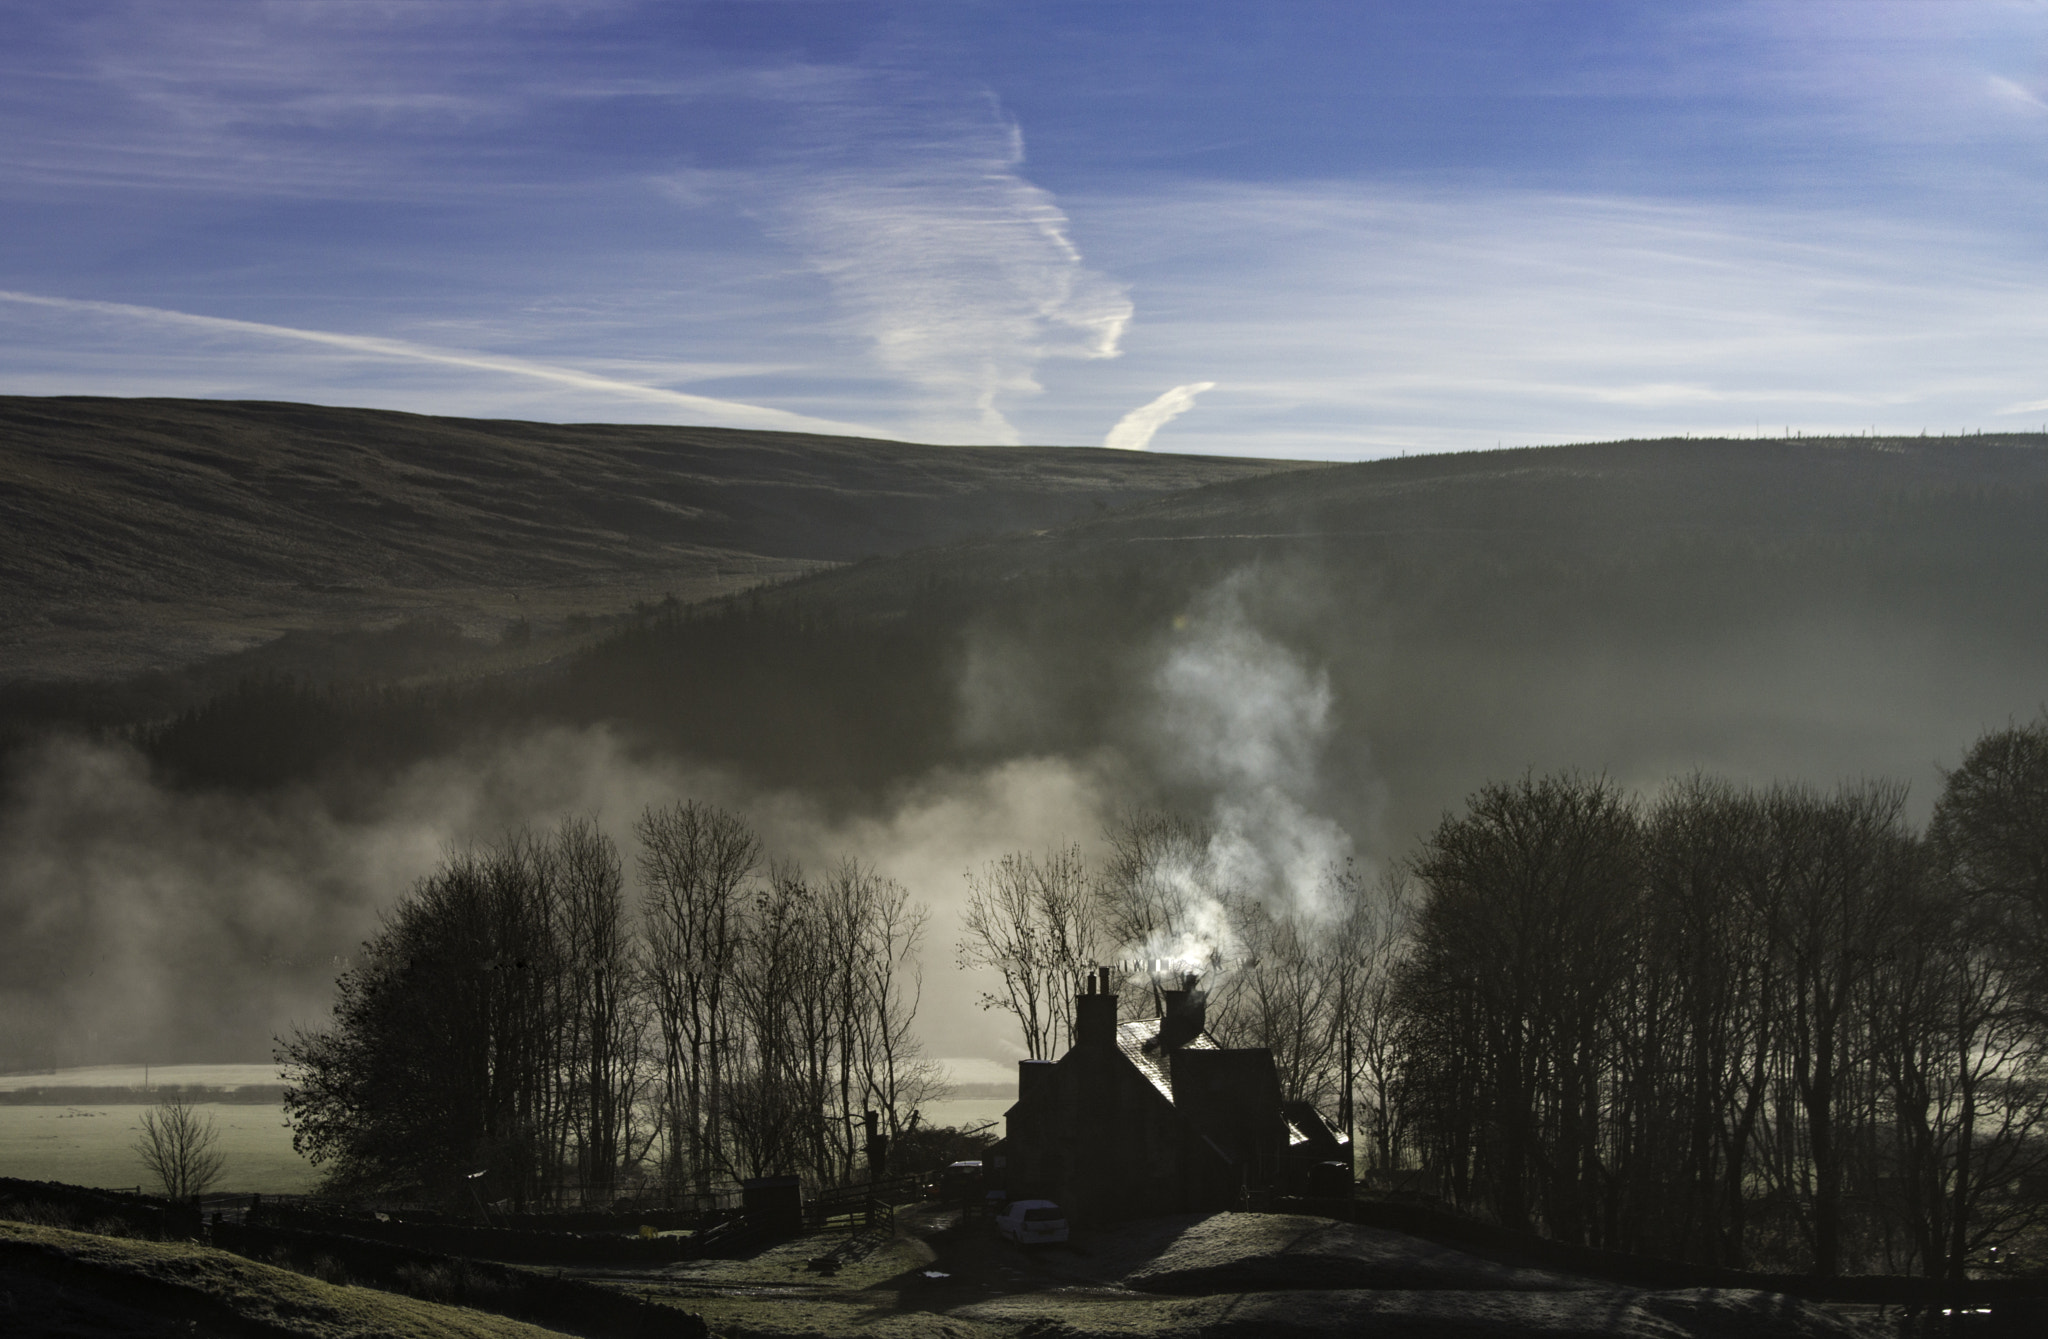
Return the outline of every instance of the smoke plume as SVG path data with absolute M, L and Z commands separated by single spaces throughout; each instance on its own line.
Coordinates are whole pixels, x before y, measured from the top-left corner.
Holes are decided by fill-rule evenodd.
M 1229 957 L 1232 946 L 1230 899 L 1249 899 L 1278 915 L 1323 919 L 1332 878 L 1352 856 L 1352 839 L 1335 821 L 1317 811 L 1322 755 L 1334 728 L 1329 679 L 1260 627 L 1252 610 L 1261 590 L 1257 571 L 1245 568 L 1205 593 L 1175 624 L 1154 678 L 1158 729 L 1164 761 L 1178 781 L 1211 795 L 1205 849 L 1168 856 L 1151 875 L 1173 889 L 1180 927 L 1170 940 L 1143 945 L 1144 957 L 1199 962 Z

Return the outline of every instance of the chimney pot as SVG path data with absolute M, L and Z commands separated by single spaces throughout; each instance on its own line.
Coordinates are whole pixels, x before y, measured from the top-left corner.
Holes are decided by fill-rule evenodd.
M 1076 998 L 1075 1041 L 1077 1046 L 1111 1048 L 1115 1045 L 1117 1022 L 1117 996 L 1110 990 L 1109 969 L 1099 968 L 1089 973 L 1088 979 L 1090 990 Z

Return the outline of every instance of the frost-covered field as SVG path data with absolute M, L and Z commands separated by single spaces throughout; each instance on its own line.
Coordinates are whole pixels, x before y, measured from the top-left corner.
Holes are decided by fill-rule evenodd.
M 132 1147 L 140 1133 L 144 1105 L 33 1106 L 0 1106 L 0 1176 L 56 1181 L 105 1188 L 148 1188 L 146 1175 Z M 310 1189 L 317 1171 L 295 1153 L 279 1107 L 204 1103 L 196 1109 L 213 1120 L 226 1161 L 222 1180 L 214 1189 L 271 1193 L 304 1193 Z

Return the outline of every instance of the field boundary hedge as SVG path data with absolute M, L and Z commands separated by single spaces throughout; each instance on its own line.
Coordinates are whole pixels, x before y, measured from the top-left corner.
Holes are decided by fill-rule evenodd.
M 201 1235 L 202 1214 L 198 1205 L 128 1192 L 103 1190 L 53 1182 L 42 1182 L 0 1177 L 0 1203 L 12 1202 L 25 1207 L 35 1205 L 57 1209 L 75 1221 L 90 1223 L 112 1220 L 120 1222 L 129 1234 L 156 1239 L 197 1238 Z

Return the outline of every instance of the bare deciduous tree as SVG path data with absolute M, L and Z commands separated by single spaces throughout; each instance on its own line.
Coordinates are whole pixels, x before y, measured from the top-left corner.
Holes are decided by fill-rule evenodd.
M 708 805 L 684 803 L 648 810 L 638 825 L 643 893 L 639 925 L 627 913 L 619 853 L 589 819 L 567 819 L 546 839 L 519 832 L 489 850 L 456 854 L 401 901 L 339 985 L 333 1026 L 280 1042 L 291 1085 L 284 1098 L 297 1150 L 328 1167 L 331 1190 L 467 1202 L 473 1168 L 491 1172 L 490 1197 L 553 1205 L 574 1193 L 606 1203 L 650 1155 L 666 1193 L 713 1197 L 736 1176 L 797 1172 L 822 1185 L 845 1181 L 862 1170 L 866 1113 L 893 1135 L 938 1085 L 911 1032 L 918 991 L 917 951 L 928 915 L 899 884 L 850 861 L 813 886 L 794 865 L 775 865 L 758 881 L 759 843 L 739 818 Z
M 1857 1113 L 1872 1102 L 1875 1078 L 1859 1013 L 1887 940 L 1891 937 L 1918 874 L 1918 847 L 1901 820 L 1905 790 L 1896 784 L 1872 783 L 1821 796 L 1801 787 L 1775 786 L 1763 801 L 1773 875 L 1766 921 L 1776 968 L 1775 1030 L 1779 1043 L 1772 1120 L 1758 1132 L 1770 1141 L 1761 1166 L 1783 1198 L 1798 1206 L 1798 1226 L 1811 1251 L 1814 1272 L 1828 1278 L 1843 1270 L 1850 1198 L 1860 1146 L 1869 1144 Z
M 1001 976 L 1002 992 L 985 992 L 982 1006 L 1010 1013 L 1017 1019 L 1028 1057 L 1049 1059 L 1062 1039 L 1072 1043 L 1073 997 L 1079 973 L 1095 961 L 1097 939 L 1092 888 L 1078 847 L 1068 846 L 1037 857 L 1016 851 L 967 876 L 970 891 L 963 921 L 965 932 L 957 947 L 960 967 L 993 969 Z
M 692 1183 L 700 1197 L 708 1196 L 720 1156 L 725 1047 L 733 1040 L 728 991 L 742 932 L 742 889 L 760 862 L 760 842 L 739 818 L 715 806 L 687 802 L 646 810 L 635 829 L 640 840 L 647 947 L 646 973 L 662 1041 L 662 1100 L 664 1104 L 664 1162 L 669 1186 Z
M 1745 1220 L 1758 1132 L 1766 1112 L 1771 1058 L 1776 1051 L 1777 960 L 1770 950 L 1768 911 L 1774 900 L 1772 858 L 1763 800 L 1724 782 L 1696 775 L 1682 780 L 1663 797 L 1649 818 L 1645 864 L 1644 913 L 1649 925 L 1642 937 L 1634 1030 L 1645 1078 L 1637 1090 L 1632 1199 L 1640 1200 L 1643 1216 L 1659 1225 L 1642 1245 L 1666 1254 L 1736 1267 L 1746 1264 Z
M 1336 1023 L 1344 1063 L 1339 1075 L 1340 1123 L 1347 1134 L 1362 1135 L 1368 1167 L 1388 1172 L 1398 1168 L 1408 1121 L 1402 1104 L 1397 973 L 1407 951 L 1414 907 L 1410 882 L 1403 871 L 1392 871 L 1369 883 L 1348 878 L 1339 884 L 1349 904 L 1330 939 L 1342 973 Z
M 552 844 L 561 887 L 567 980 L 568 1104 L 573 1117 L 562 1128 L 577 1141 L 575 1157 L 584 1198 L 604 1203 L 613 1198 L 620 1162 L 629 1142 L 629 1119 L 639 1059 L 640 1020 L 637 1016 L 637 953 L 624 899 L 622 869 L 616 846 L 588 819 L 564 819 Z
M 218 1133 L 210 1115 L 205 1115 L 179 1095 L 165 1097 L 142 1115 L 142 1134 L 134 1146 L 149 1174 L 157 1181 L 167 1198 L 183 1199 L 198 1195 L 217 1182 L 225 1167 L 225 1155 L 218 1151 Z
M 1114 813 L 1103 828 L 1110 852 L 1099 879 L 1099 912 L 1107 938 L 1118 946 L 1143 945 L 1190 931 L 1191 895 L 1206 859 L 1211 834 L 1204 824 L 1181 815 L 1151 810 L 1131 809 Z
M 866 1151 L 851 1144 L 855 1120 L 871 1109 L 877 1115 L 881 1133 L 893 1141 L 900 1138 L 915 1108 L 938 1096 L 943 1086 L 937 1066 L 926 1058 L 912 1028 L 923 985 L 918 958 L 930 912 L 925 905 L 911 902 L 907 888 L 850 859 L 841 863 L 826 882 L 827 900 L 840 910 L 835 919 L 845 927 L 846 940 L 858 950 L 846 956 L 851 969 L 840 986 L 850 1043 L 843 1052 L 841 1110 L 849 1134 L 848 1173 L 854 1176 Z M 1069 852 L 1071 867 L 1063 877 L 1085 882 L 1077 852 Z M 1084 942 L 1073 953 L 1092 953 L 1092 946 Z
M 1241 919 L 1238 935 L 1243 962 L 1232 975 L 1234 1009 L 1215 1029 L 1227 1044 L 1265 1047 L 1272 1051 L 1283 1096 L 1327 1105 L 1341 1084 L 1343 1003 L 1350 984 L 1345 961 L 1347 949 L 1339 925 L 1316 923 L 1298 913 L 1255 906 Z
M 1587 1240 L 1603 1179 L 1598 1113 L 1602 1090 L 1601 1051 L 1632 955 L 1626 941 L 1639 863 L 1639 825 L 1631 802 L 1606 780 L 1563 775 L 1488 786 L 1472 798 L 1466 816 L 1446 818 L 1425 844 L 1415 872 L 1427 895 L 1417 920 L 1417 953 L 1403 981 L 1412 1029 L 1409 1062 L 1423 1082 L 1437 1156 L 1452 1170 L 1461 1192 L 1491 1205 L 1504 1223 L 1523 1229 L 1538 1221 L 1564 1240 Z
M 728 1098 L 728 1150 L 734 1166 L 748 1175 L 800 1172 L 823 1184 L 847 1183 L 865 1174 L 865 1115 L 875 1112 L 879 1134 L 897 1136 L 916 1105 L 937 1092 L 935 1068 L 923 1059 L 910 1028 L 917 998 L 916 951 L 928 913 L 900 885 L 849 859 L 813 884 L 794 865 L 776 865 L 765 888 L 750 900 L 732 979 L 736 1028 Z

